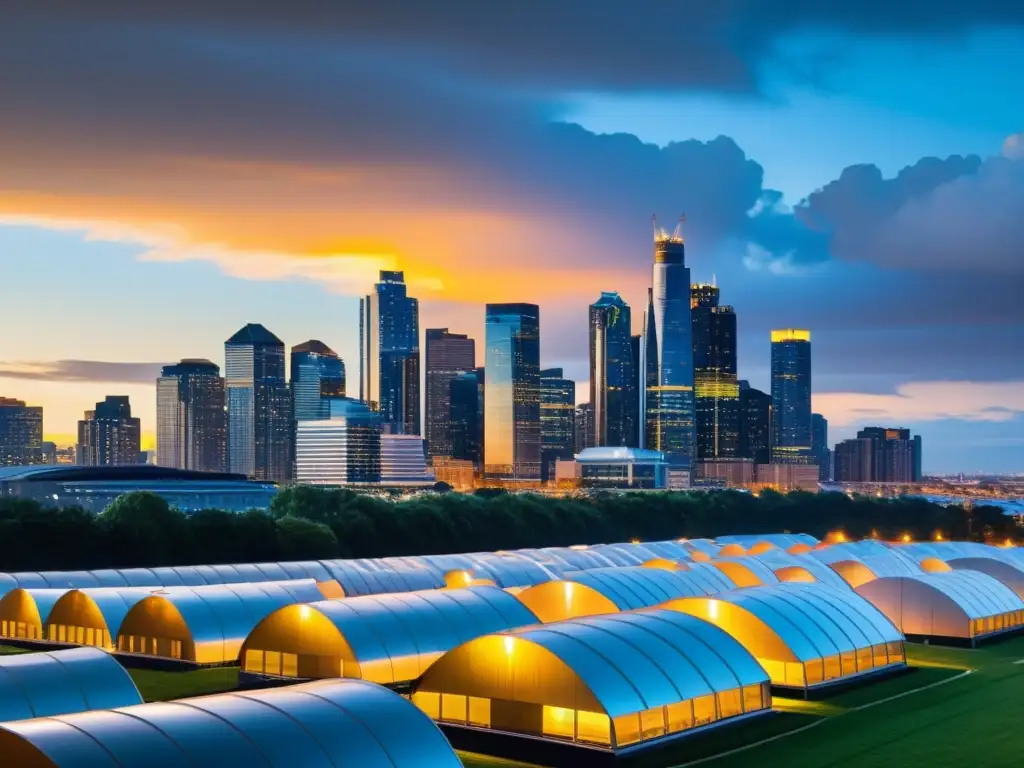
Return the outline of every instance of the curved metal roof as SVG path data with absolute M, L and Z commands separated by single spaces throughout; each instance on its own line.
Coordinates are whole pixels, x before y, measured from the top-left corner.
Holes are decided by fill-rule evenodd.
M 973 571 L 984 573 L 994 578 L 1012 590 L 1024 600 L 1024 564 L 1019 565 L 1015 563 L 988 557 L 962 557 L 960 558 L 952 558 L 947 562 L 951 568 L 958 571 L 962 570 Z
M 20 587 L 74 589 L 108 587 L 155 587 L 196 586 L 308 579 L 327 581 L 332 578 L 328 570 L 319 561 L 302 561 L 298 562 L 190 566 L 96 570 L 92 571 L 62 571 L 18 572 L 10 574 Z
M 378 566 L 377 568 L 367 567 L 358 561 L 346 560 L 327 560 L 320 561 L 331 577 L 341 585 L 346 596 L 372 595 L 395 592 L 406 592 L 439 588 L 444 586 L 443 572 L 433 569 L 408 567 L 400 570 Z
M 850 589 L 848 583 L 834 570 L 820 560 L 803 555 L 794 555 L 780 549 L 776 549 L 754 556 L 750 556 L 751 559 L 756 559 L 768 566 L 782 582 L 789 582 L 793 580 L 787 577 L 786 569 L 795 568 L 802 568 L 814 578 L 815 582 L 838 588 Z
M 44 626 L 56 602 L 65 594 L 67 590 L 55 589 L 36 589 L 16 588 L 6 593 L 0 600 L 0 613 L 9 620 L 14 620 L 14 612 L 22 615 L 27 614 L 38 622 L 40 629 Z
M 0 656 L 0 722 L 50 716 L 96 709 L 106 709 L 142 703 L 142 698 L 128 672 L 109 653 L 93 648 L 76 649 Z
M 669 600 L 682 597 L 712 594 L 714 589 L 705 578 L 692 578 L 689 571 L 671 571 L 640 566 L 632 567 L 597 569 L 568 574 L 565 579 L 586 585 L 608 598 L 621 610 L 630 610 L 654 606 Z
M 8 755 L 18 748 L 22 754 L 44 754 L 53 764 L 111 768 L 140 764 L 143 755 L 146 768 L 175 768 L 184 764 L 199 768 L 243 765 L 270 768 L 287 768 L 298 765 L 345 765 L 390 768 L 457 768 L 461 764 L 445 738 L 429 718 L 401 696 L 371 683 L 351 680 L 331 680 L 273 689 L 230 693 L 163 703 L 145 704 L 107 712 L 91 712 L 0 725 L 0 746 Z
M 908 576 L 882 577 L 857 588 L 857 593 L 874 602 L 889 592 L 902 589 L 904 582 L 911 581 L 924 586 L 956 605 L 968 619 L 982 619 L 1006 613 L 1024 610 L 1024 601 L 1009 588 L 989 575 L 976 571 L 958 570 L 945 573 L 925 573 Z M 912 607 L 914 611 L 925 612 L 931 608 L 919 600 Z
M 747 549 L 761 542 L 767 542 L 774 545 L 780 549 L 785 550 L 797 544 L 806 544 L 812 547 L 820 543 L 818 539 L 808 534 L 768 533 L 770 534 L 743 534 L 719 536 L 714 539 L 721 545 L 735 543 Z

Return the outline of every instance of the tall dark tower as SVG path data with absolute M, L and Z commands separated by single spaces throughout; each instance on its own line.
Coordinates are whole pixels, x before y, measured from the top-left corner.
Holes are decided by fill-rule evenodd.
M 425 383 L 425 434 L 427 446 L 427 455 L 431 457 L 453 457 L 451 410 L 451 400 L 452 382 L 459 376 L 475 369 L 475 341 L 464 334 L 450 333 L 447 328 L 426 330 L 425 356 L 426 360 Z
M 157 464 L 161 466 L 200 471 L 225 472 L 227 461 L 227 422 L 225 384 L 218 366 L 210 361 L 199 359 L 186 359 L 175 365 L 165 366 L 157 383 Z
M 773 435 L 772 448 L 772 462 L 786 464 L 813 464 L 812 448 L 811 399 L 811 331 L 798 329 L 785 329 L 771 331 L 772 352 L 771 357 L 771 386 Z
M 575 382 L 564 377 L 562 368 L 553 368 L 540 371 L 540 411 L 542 446 L 541 480 L 546 482 L 555 478 L 555 463 L 559 460 L 572 460 L 575 452 Z
M 702 461 L 717 459 L 736 458 L 739 454 L 739 393 L 736 358 L 736 316 L 732 307 L 719 305 L 720 291 L 716 285 L 696 284 L 691 289 L 697 445 L 697 458 Z
M 590 401 L 594 407 L 594 441 L 596 446 L 635 447 L 639 402 L 637 390 L 637 373 L 634 365 L 630 307 L 616 292 L 603 292 L 598 300 L 590 306 L 589 315 L 590 339 Z

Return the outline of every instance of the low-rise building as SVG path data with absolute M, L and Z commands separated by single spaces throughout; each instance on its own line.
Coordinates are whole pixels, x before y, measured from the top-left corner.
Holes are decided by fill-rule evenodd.
M 596 489 L 601 488 L 631 490 L 662 490 L 668 487 L 668 466 L 663 452 L 651 450 L 623 447 L 595 447 L 586 449 L 577 454 L 573 462 L 560 461 L 556 467 L 556 481 L 563 484 L 570 479 L 570 472 L 579 487 Z

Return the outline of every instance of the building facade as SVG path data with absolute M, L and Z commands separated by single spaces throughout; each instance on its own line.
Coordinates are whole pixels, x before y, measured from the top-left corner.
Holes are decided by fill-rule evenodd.
M 371 409 L 380 413 L 385 431 L 420 435 L 420 396 L 419 389 L 420 367 L 418 300 L 408 296 L 403 271 L 382 271 L 372 293 L 360 300 L 360 397 Z
M 575 382 L 564 377 L 562 368 L 553 368 L 540 371 L 540 413 L 542 446 L 541 455 L 541 480 L 546 483 L 554 478 L 555 463 L 559 460 L 571 460 L 575 453 Z
M 330 414 L 330 400 L 346 397 L 346 370 L 344 362 L 330 347 L 318 340 L 310 340 L 302 344 L 293 346 L 290 353 L 290 385 L 292 400 L 293 417 L 295 421 L 323 419 Z
M 472 462 L 473 466 L 479 470 L 483 464 L 485 369 L 479 368 L 474 370 L 460 373 L 449 382 L 449 414 L 448 421 L 450 433 L 452 459 Z
M 695 410 L 696 416 L 696 454 L 698 461 L 736 458 L 739 454 L 740 405 L 737 372 L 736 316 L 732 307 L 719 304 L 720 293 L 717 285 L 695 284 L 691 290 L 691 308 L 693 339 Z
M 285 378 L 285 345 L 274 335 L 260 324 L 247 324 L 225 343 L 225 381 L 228 421 L 228 467 L 230 472 L 259 480 L 282 482 L 291 478 L 293 431 L 292 402 Z
M 638 373 L 634 363 L 633 340 L 631 329 L 631 314 L 629 305 L 615 292 L 603 292 L 598 300 L 589 307 L 590 355 L 590 401 L 593 405 L 593 423 L 594 443 L 598 446 L 636 446 L 637 422 L 639 418 Z
M 156 464 L 163 467 L 210 472 L 225 472 L 227 465 L 227 421 L 225 383 L 218 366 L 210 361 L 199 359 L 186 359 L 175 365 L 165 366 L 156 382 L 157 397 Z
M 739 439 L 739 457 L 752 459 L 755 464 L 768 464 L 771 459 L 771 442 L 772 400 L 770 394 L 750 387 L 745 381 L 741 381 L 739 386 L 740 396 Z
M 295 478 L 298 483 L 306 484 L 339 486 L 350 485 L 378 485 L 381 480 L 381 448 L 382 420 L 379 414 L 360 401 L 346 398 L 331 400 L 329 417 L 325 419 L 299 421 L 296 426 Z
M 0 466 L 34 465 L 43 463 L 43 410 L 41 406 L 29 406 L 23 401 L 0 396 Z
M 690 271 L 685 262 L 685 247 L 680 228 L 671 234 L 659 229 L 655 235 L 655 255 L 650 303 L 650 316 L 654 321 L 644 323 L 649 336 L 643 344 L 655 361 L 646 363 L 653 366 L 654 385 L 648 387 L 645 398 L 645 447 L 664 453 L 669 465 L 669 485 L 675 487 L 688 487 L 695 456 L 695 417 L 692 330 L 690 310 Z
M 381 472 L 380 485 L 387 487 L 403 487 L 407 488 L 432 486 L 436 482 L 434 473 L 427 466 L 425 454 L 425 442 L 421 436 L 389 433 L 382 433 L 380 439 L 380 460 Z
M 811 336 L 809 331 L 798 329 L 784 329 L 771 331 L 771 385 L 773 438 L 772 443 L 772 463 L 795 464 L 810 464 L 814 462 L 812 451 L 811 402 L 812 381 L 811 376 Z
M 838 443 L 835 449 L 835 478 L 836 482 L 859 483 L 881 483 L 909 484 L 921 482 L 920 462 L 921 436 L 913 436 L 907 428 L 866 427 L 857 433 L 857 437 Z
M 78 422 L 77 464 L 81 466 L 97 467 L 108 466 L 127 466 L 145 463 L 141 451 L 141 421 L 132 415 L 130 402 L 128 396 L 107 396 L 104 401 L 97 403 L 94 410 L 86 412 L 84 419 Z
M 576 406 L 574 416 L 574 439 L 575 453 L 579 453 L 588 448 L 594 447 L 593 426 L 593 408 L 591 403 L 583 403 Z
M 663 454 L 657 451 L 625 447 L 593 447 L 575 456 L 574 469 L 578 485 L 584 488 L 618 490 L 662 490 L 668 487 L 668 465 Z
M 485 410 L 484 472 L 491 479 L 512 482 L 539 482 L 541 474 L 539 308 L 534 304 L 513 303 L 509 304 L 488 304 L 486 308 L 486 341 L 485 364 L 487 375 Z
M 451 399 L 452 383 L 458 376 L 475 370 L 476 362 L 475 341 L 466 335 L 450 333 L 447 328 L 439 329 L 427 329 L 425 333 L 425 403 L 424 429 L 429 457 L 453 457 L 453 428 L 451 420 Z
M 820 482 L 826 483 L 832 480 L 832 458 L 828 440 L 828 421 L 820 414 L 812 413 L 812 439 L 811 450 L 814 462 L 818 466 Z

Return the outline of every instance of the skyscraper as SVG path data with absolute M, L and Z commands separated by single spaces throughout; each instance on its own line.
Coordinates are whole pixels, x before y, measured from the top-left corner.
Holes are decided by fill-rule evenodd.
M 768 464 L 771 459 L 771 438 L 772 402 L 770 394 L 750 387 L 744 380 L 739 383 L 740 396 L 739 441 L 738 453 L 739 457 L 752 459 L 755 464 Z
M 156 463 L 161 466 L 201 471 L 222 472 L 227 468 L 227 424 L 225 383 L 216 364 L 203 359 L 186 359 L 175 365 L 165 366 L 157 383 L 157 452 Z
M 107 396 L 104 401 L 97 403 L 94 410 L 85 412 L 85 418 L 78 422 L 77 464 L 85 466 L 112 466 L 135 465 L 143 463 L 141 451 L 141 425 L 139 419 L 132 416 L 128 396 Z
M 673 487 L 688 486 L 693 468 L 695 451 L 695 421 L 692 332 L 690 309 L 690 272 L 685 263 L 685 245 L 681 230 L 681 222 L 672 235 L 661 229 L 655 232 L 655 255 L 649 317 L 645 327 L 648 337 L 644 346 L 654 358 L 654 385 L 648 387 L 645 400 L 645 447 L 664 452 L 669 465 L 669 485 Z M 649 357 L 646 365 L 652 365 Z
M 291 475 L 293 429 L 290 397 L 285 380 L 285 348 L 282 341 L 260 324 L 247 324 L 225 343 L 225 379 L 228 414 L 228 465 L 230 471 L 261 480 L 286 481 Z
M 360 300 L 361 373 L 360 397 L 371 409 L 380 412 L 385 431 L 409 434 L 420 434 L 419 365 L 419 323 L 418 300 L 408 296 L 403 271 L 382 271 L 373 292 Z
M 293 346 L 290 353 L 290 383 L 294 421 L 310 420 L 326 418 L 330 411 L 330 400 L 346 397 L 346 371 L 344 361 L 330 348 L 320 340 L 310 340 L 302 344 Z
M 720 292 L 716 285 L 696 284 L 692 287 L 691 313 L 692 317 L 697 447 L 697 458 L 702 461 L 737 457 L 739 449 L 739 432 L 740 408 L 736 356 L 736 316 L 732 307 L 719 305 Z
M 575 382 L 564 378 L 562 368 L 553 368 L 540 371 L 540 413 L 542 448 L 541 480 L 545 482 L 554 479 L 554 467 L 557 460 L 572 460 L 575 452 Z
M 474 370 L 460 373 L 449 382 L 449 422 L 451 445 L 451 458 L 466 461 L 472 461 L 477 470 L 482 468 L 483 460 L 485 375 L 485 368 L 479 368 Z
M 451 383 L 461 374 L 475 370 L 475 342 L 466 335 L 450 333 L 447 328 L 437 329 L 427 329 L 425 333 L 425 433 L 428 457 L 453 457 L 451 413 Z
M 772 449 L 772 463 L 808 464 L 813 462 L 811 432 L 811 341 L 810 330 L 784 329 L 771 331 L 771 387 L 773 432 Z
M 541 457 L 540 416 L 540 373 L 539 308 L 534 304 L 512 303 L 508 304 L 487 304 L 486 309 L 486 372 L 484 470 L 489 477 L 515 481 L 539 481 Z
M 634 365 L 630 307 L 616 292 L 602 292 L 601 297 L 589 308 L 590 348 L 590 400 L 594 408 L 593 425 L 595 446 L 635 447 L 639 403 L 637 391 L 637 373 Z
M 43 410 L 41 406 L 27 406 L 24 401 L 4 397 L 0 397 L 0 466 L 38 464 L 43 462 L 42 440 L 43 436 Z
M 588 448 L 594 447 L 593 428 L 593 408 L 591 403 L 582 403 L 577 406 L 575 410 L 574 426 L 575 430 L 575 453 L 577 454 Z
M 813 458 L 819 469 L 819 482 L 831 482 L 831 454 L 828 441 L 828 421 L 820 414 L 812 413 L 812 433 L 811 450 Z
M 846 444 L 855 442 L 861 444 L 868 440 L 870 457 L 859 464 L 859 476 L 855 470 L 847 470 L 844 474 L 843 480 L 857 482 L 878 482 L 907 484 L 920 481 L 919 460 L 918 454 L 921 447 L 920 437 L 911 435 L 910 430 L 901 428 L 867 427 L 858 431 L 856 440 L 838 444 L 837 449 L 851 450 Z

